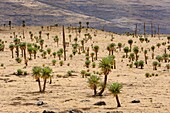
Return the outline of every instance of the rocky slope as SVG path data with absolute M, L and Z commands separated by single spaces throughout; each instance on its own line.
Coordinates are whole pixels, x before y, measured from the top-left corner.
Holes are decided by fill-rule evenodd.
M 156 28 L 159 23 L 161 27 L 161 33 L 170 33 L 170 25 L 169 21 L 170 15 L 170 4 L 169 0 L 157 0 L 153 1 L 145 0 L 104 0 L 49 0 L 51 1 L 43 0 L 7 0 L 3 1 L 0 1 L 0 5 L 1 9 L 0 18 L 1 24 L 7 23 L 10 19 L 14 24 L 21 25 L 21 20 L 25 20 L 27 25 L 46 25 L 63 24 L 67 25 L 71 24 L 76 25 L 80 21 L 84 23 L 88 21 L 91 27 L 102 28 L 104 27 L 107 31 L 108 30 L 120 33 L 126 31 L 134 31 L 135 24 L 138 23 L 139 27 L 139 32 L 143 33 L 142 32 L 142 28 L 144 20 L 148 25 L 147 29 L 149 32 L 149 27 L 151 22 L 153 22 Z

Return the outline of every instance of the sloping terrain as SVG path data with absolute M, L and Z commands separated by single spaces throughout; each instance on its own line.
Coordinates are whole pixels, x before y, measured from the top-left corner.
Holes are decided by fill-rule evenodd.
M 44 40 L 43 49 L 45 52 L 49 49 L 51 49 L 51 54 L 46 54 L 46 58 L 41 56 L 45 53 L 38 50 L 36 59 L 34 59 L 34 54 L 30 55 L 28 51 L 25 52 L 28 59 L 32 56 L 32 60 L 28 60 L 28 65 L 25 67 L 24 57 L 22 57 L 21 50 L 19 56 L 22 60 L 20 64 L 16 62 L 17 55 L 15 53 L 13 58 L 11 58 L 11 51 L 8 45 L 14 44 L 13 39 L 13 31 L 19 38 L 22 42 L 26 42 L 30 44 L 40 46 L 40 43 L 36 43 L 36 39 L 39 35 L 39 31 L 42 31 L 41 26 L 34 27 L 30 26 L 25 26 L 25 38 L 22 38 L 23 34 L 23 27 L 13 27 L 10 31 L 8 27 L 0 27 L 4 31 L 0 31 L 0 40 L 5 42 L 5 47 L 4 51 L 0 51 L 0 113 L 44 113 L 43 110 L 53 111 L 56 113 L 73 113 L 72 111 L 68 112 L 63 112 L 72 109 L 77 109 L 83 111 L 83 113 L 119 113 L 138 113 L 170 113 L 170 70 L 168 70 L 166 65 L 170 64 L 170 62 L 166 62 L 162 60 L 156 70 L 153 70 L 153 63 L 156 59 L 157 56 L 164 55 L 165 51 L 169 44 L 166 36 L 161 35 L 160 40 L 157 36 L 155 38 L 148 36 L 148 42 L 141 42 L 139 38 L 134 38 L 133 36 L 119 35 L 112 33 L 94 29 L 83 29 L 79 36 L 74 29 L 70 31 L 65 28 L 66 40 L 67 44 L 66 51 L 67 60 L 65 62 L 63 56 L 59 61 L 58 53 L 55 59 L 53 55 L 54 52 L 58 52 L 63 47 L 62 32 L 62 27 L 54 27 L 50 30 L 47 30 L 47 27 L 44 27 L 41 38 Z M 116 69 L 112 69 L 108 76 L 108 85 L 114 82 L 120 82 L 123 86 L 119 97 L 122 107 L 117 108 L 116 98 L 106 89 L 102 97 L 93 97 L 93 90 L 89 87 L 88 80 L 89 76 L 82 78 L 82 70 L 88 71 L 92 74 L 100 74 L 102 70 L 98 67 L 101 60 L 109 54 L 107 46 L 114 43 L 116 45 L 113 53 L 115 57 L 116 65 Z M 33 75 L 32 68 L 35 66 L 49 66 L 53 71 L 52 84 L 49 84 L 49 80 L 47 81 L 45 93 L 39 93 L 38 85 L 32 75 Z M 135 61 L 130 61 L 129 57 L 131 58 L 135 46 L 139 47 L 138 56 L 138 61 L 145 61 L 144 51 L 147 50 L 147 64 L 144 64 L 143 70 L 141 67 L 136 68 Z M 95 45 L 99 45 L 98 60 L 96 60 L 92 63 L 91 55 L 89 58 L 91 62 L 88 69 L 85 64 L 87 58 L 87 48 L 89 48 L 89 52 L 90 54 L 94 52 L 93 48 Z M 73 45 L 78 44 L 78 49 L 84 39 L 85 39 L 84 43 L 85 53 L 80 48 L 80 53 L 78 52 L 73 56 Z M 128 53 L 128 57 L 125 56 L 124 48 L 129 46 L 129 40 L 133 39 L 132 51 Z M 14 76 L 18 69 L 28 73 L 28 75 Z M 97 106 L 93 104 L 100 101 L 103 101 L 107 104 L 104 106 Z M 59 38 L 58 46 L 53 38 L 57 35 Z M 93 37 L 90 39 L 84 36 L 87 32 Z M 155 57 L 152 59 L 153 53 L 151 48 L 154 44 L 154 53 Z M 140 100 L 140 103 L 132 103 L 133 100 Z M 100 75 L 102 82 L 104 79 L 104 73 Z M 30 32 L 36 37 L 31 40 Z M 44 104 L 40 106 L 36 104 L 40 102 L 43 101 Z M 56 64 L 54 66 L 51 62 L 56 59 Z M 78 40 L 76 43 L 73 39 L 78 36 Z M 121 48 L 117 47 L 118 43 L 122 44 Z M 61 61 L 64 62 L 63 66 L 59 66 Z M 97 64 L 95 68 L 92 67 L 93 63 Z M 146 73 L 149 73 L 150 77 L 146 77 Z M 166 51 L 169 55 L 170 52 L 167 48 Z M 41 84 L 43 87 L 43 79 L 41 79 Z M 155 46 L 160 43 L 160 47 Z M 48 40 L 47 33 L 49 33 L 49 38 Z M 15 47 L 13 51 L 17 51 Z M 67 74 L 71 72 L 71 76 Z M 71 35 L 71 39 L 68 37 Z M 131 68 L 129 67 L 133 64 Z M 69 56 L 72 55 L 72 58 Z
M 139 27 L 139 32 L 143 33 L 142 32 L 143 21 L 148 24 L 147 31 L 149 31 L 149 27 L 152 20 L 156 28 L 159 23 L 161 27 L 161 33 L 170 33 L 170 25 L 169 21 L 170 15 L 170 4 L 169 0 L 157 0 L 153 1 L 145 0 L 92 0 L 49 0 L 51 1 L 43 0 L 6 0 L 4 1 L 0 1 L 0 5 L 1 9 L 0 18 L 1 24 L 7 23 L 10 19 L 14 24 L 21 25 L 21 20 L 25 20 L 27 25 L 46 25 L 63 24 L 67 25 L 71 24 L 76 25 L 79 21 L 84 22 L 90 22 L 90 27 L 103 28 L 103 27 L 107 30 L 120 33 L 126 31 L 134 31 L 135 24 L 138 23 Z

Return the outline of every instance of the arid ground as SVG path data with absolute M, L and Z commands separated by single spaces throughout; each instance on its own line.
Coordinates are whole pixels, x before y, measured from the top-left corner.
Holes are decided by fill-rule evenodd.
M 149 41 L 147 44 L 144 40 L 142 44 L 139 39 L 141 37 L 136 37 L 124 35 L 120 35 L 89 28 L 87 32 L 84 28 L 79 35 L 77 35 L 79 45 L 81 45 L 81 40 L 86 37 L 83 35 L 88 33 L 93 37 L 85 43 L 85 50 L 88 46 L 90 53 L 93 52 L 92 46 L 99 45 L 98 60 L 93 61 L 96 63 L 96 67 L 92 68 L 91 63 L 88 69 L 85 66 L 85 53 L 75 54 L 71 60 L 69 56 L 72 52 L 72 45 L 76 36 L 75 30 L 69 32 L 69 30 L 65 27 L 66 42 L 70 43 L 66 48 L 67 60 L 65 61 L 63 66 L 60 66 L 58 57 L 54 58 L 52 53 L 57 51 L 63 47 L 62 27 L 53 27 L 48 31 L 46 26 L 42 29 L 38 26 L 27 27 L 23 28 L 14 26 L 10 31 L 8 27 L 0 27 L 0 39 L 4 41 L 5 47 L 4 51 L 0 51 L 0 65 L 1 63 L 0 72 L 0 113 L 41 113 L 45 110 L 53 111 L 57 113 L 72 109 L 77 109 L 82 111 L 85 113 L 104 113 L 114 111 L 121 111 L 124 113 L 170 113 L 170 71 L 166 67 L 170 62 L 161 61 L 159 66 L 154 71 L 152 65 L 153 61 L 157 61 L 155 56 L 164 54 L 166 47 L 166 53 L 169 54 L 168 45 L 167 35 L 161 35 L 159 39 L 158 36 L 152 37 L 148 35 L 147 37 Z M 100 71 L 98 64 L 102 58 L 108 56 L 107 46 L 112 43 L 116 44 L 114 53 L 116 62 L 116 69 L 112 69 L 108 76 L 108 84 L 115 82 L 120 82 L 123 86 L 119 97 L 122 107 L 118 108 L 115 97 L 109 92 L 107 88 L 105 90 L 102 97 L 93 97 L 93 90 L 88 87 L 87 78 L 82 78 L 81 70 L 88 70 L 92 73 Z M 32 60 L 27 61 L 29 66 L 25 67 L 24 58 L 20 56 L 23 62 L 17 63 L 15 59 L 16 55 L 14 51 L 14 58 L 11 57 L 11 53 L 9 46 L 14 41 L 13 31 L 17 36 L 21 42 L 36 43 L 35 39 L 31 41 L 29 32 L 31 31 L 34 36 L 39 36 L 39 31 L 42 31 L 42 38 L 44 41 L 43 49 L 51 48 L 51 53 L 46 55 L 45 59 L 41 56 L 42 52 L 38 51 L 36 60 L 34 59 L 32 54 Z M 49 84 L 49 79 L 47 84 L 45 93 L 39 93 L 38 84 L 32 76 L 32 68 L 35 66 L 44 66 L 42 65 L 51 67 L 53 71 L 52 84 Z M 144 69 L 136 68 L 134 64 L 132 68 L 129 67 L 130 63 L 128 58 L 124 58 L 125 54 L 123 50 L 124 47 L 129 46 L 128 40 L 133 39 L 132 52 L 129 52 L 128 55 L 133 52 L 133 46 L 139 46 L 139 60 L 144 60 L 144 50 L 147 50 L 148 64 L 144 64 Z M 17 76 L 13 74 L 17 72 L 17 69 L 21 69 L 27 71 L 28 75 L 24 76 L 25 75 Z M 105 101 L 106 105 L 104 106 L 97 106 L 93 104 L 99 101 Z M 59 47 L 55 41 L 54 43 L 53 37 L 57 35 L 59 38 Z M 153 60 L 151 46 L 155 46 L 154 55 L 155 55 Z M 45 102 L 42 106 L 38 106 L 35 104 L 39 101 Z M 157 76 L 145 77 L 146 72 Z M 58 60 L 55 66 L 52 65 L 52 60 L 54 59 Z M 68 71 L 73 71 L 72 76 L 66 76 Z M 140 103 L 131 103 L 134 99 L 140 100 Z M 121 51 L 119 51 L 118 44 L 120 41 L 122 45 Z M 69 34 L 72 37 L 71 42 L 69 42 Z M 23 40 L 23 29 L 26 37 Z M 162 44 L 158 49 L 157 43 Z M 100 76 L 103 82 L 103 73 Z M 49 40 L 47 37 L 46 33 L 49 33 Z M 28 51 L 26 51 L 28 59 L 29 57 Z M 61 60 L 63 60 L 62 56 Z

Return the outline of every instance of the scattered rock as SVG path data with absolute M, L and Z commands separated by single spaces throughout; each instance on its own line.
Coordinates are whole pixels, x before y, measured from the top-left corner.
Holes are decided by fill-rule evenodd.
M 16 97 L 11 100 L 26 100 L 22 97 Z
M 92 108 L 88 107 L 85 107 L 83 108 L 80 109 L 87 111 L 85 110 L 90 110 Z M 84 112 L 87 113 L 89 112 Z
M 90 100 L 82 100 L 79 102 L 90 102 Z
M 118 73 L 117 77 L 121 76 L 119 75 Z
M 129 76 L 125 74 L 124 74 L 123 76 Z
M 23 103 L 22 105 L 28 106 L 31 105 L 36 105 L 33 103 Z
M 108 113 L 123 113 L 123 111 L 111 111 L 109 112 L 105 112 Z
M 80 110 L 76 109 L 71 109 L 73 110 L 69 110 L 68 113 L 84 113 Z
M 47 111 L 45 110 L 41 113 L 56 113 L 53 111 Z
M 20 102 L 14 102 L 9 105 L 15 105 L 13 106 L 19 105 L 22 103 Z
M 107 104 L 103 101 L 98 101 L 100 102 L 97 102 L 93 105 L 103 106 L 101 105 L 105 105 Z
M 132 101 L 130 102 L 132 103 L 140 103 L 140 100 L 134 100 Z
M 65 102 L 67 102 L 72 100 L 74 99 L 69 99 L 65 100 Z
M 40 106 L 44 104 L 44 102 L 43 101 L 39 101 L 35 104 L 38 106 Z
M 128 86 L 133 86 L 133 84 L 128 84 Z

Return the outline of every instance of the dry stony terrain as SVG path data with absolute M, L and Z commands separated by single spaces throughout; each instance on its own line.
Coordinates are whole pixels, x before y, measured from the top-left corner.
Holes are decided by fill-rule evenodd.
M 0 51 L 0 65 L 1 63 L 0 72 L 0 113 L 41 113 L 45 110 L 53 111 L 57 113 L 73 109 L 77 109 L 82 111 L 85 113 L 104 113 L 114 111 L 121 111 L 124 113 L 170 113 L 170 71 L 165 67 L 169 62 L 164 62 L 164 60 L 160 62 L 161 66 L 157 67 L 157 70 L 153 70 L 152 62 L 157 61 L 156 58 L 152 59 L 152 53 L 151 46 L 155 45 L 155 52 L 154 50 L 155 57 L 158 55 L 163 55 L 166 47 L 166 53 L 169 55 L 167 35 L 160 36 L 160 40 L 157 35 L 156 37 L 147 36 L 149 42 L 140 43 L 139 37 L 137 38 L 132 36 L 120 35 L 89 28 L 87 32 L 84 28 L 78 37 L 78 44 L 81 45 L 81 40 L 85 38 L 84 34 L 89 33 L 92 37 L 91 41 L 90 38 L 85 44 L 85 48 L 89 47 L 90 53 L 94 51 L 91 46 L 99 45 L 98 60 L 93 61 L 96 63 L 96 67 L 92 68 L 91 63 L 88 69 L 85 66 L 85 53 L 73 55 L 72 61 L 68 55 L 72 54 L 72 45 L 76 36 L 75 30 L 69 32 L 69 30 L 65 28 L 66 40 L 70 44 L 66 47 L 67 53 L 67 60 L 65 61 L 63 66 L 60 66 L 58 57 L 54 58 L 52 53 L 57 51 L 63 47 L 62 32 L 62 27 L 54 27 L 50 30 L 47 30 L 47 26 L 42 29 L 38 26 L 25 27 L 25 28 L 14 26 L 10 31 L 8 27 L 0 27 L 0 39 L 4 41 L 5 47 L 4 51 Z M 112 43 L 116 44 L 114 53 L 116 62 L 116 68 L 111 71 L 108 76 L 108 84 L 115 82 L 120 82 L 123 86 L 119 97 L 122 107 L 117 108 L 116 98 L 106 89 L 102 97 L 93 97 L 93 90 L 88 87 L 87 78 L 82 78 L 81 70 L 88 70 L 92 73 L 101 71 L 98 67 L 99 61 L 104 57 L 108 56 L 107 46 Z M 47 54 L 45 59 L 41 57 L 42 52 L 38 51 L 36 60 L 34 59 L 32 54 L 32 60 L 27 61 L 29 66 L 25 67 L 24 58 L 20 56 L 23 62 L 19 63 L 15 62 L 16 54 L 14 54 L 14 58 L 11 57 L 11 52 L 9 48 L 9 44 L 13 43 L 13 31 L 21 41 L 21 42 L 36 43 L 35 38 L 32 42 L 29 34 L 30 30 L 34 36 L 39 36 L 39 31 L 42 31 L 42 38 L 44 41 L 43 49 L 51 48 L 51 55 Z M 44 66 L 42 65 L 49 66 L 53 71 L 52 84 L 49 84 L 49 79 L 47 84 L 45 93 L 39 93 L 38 84 L 32 76 L 32 70 L 33 66 Z M 128 58 L 122 58 L 126 54 L 123 50 L 124 47 L 129 46 L 128 40 L 133 39 L 132 49 L 135 45 L 139 47 L 139 60 L 144 60 L 144 50 L 148 50 L 147 57 L 148 55 L 148 64 L 144 64 L 143 69 L 137 68 L 133 65 L 132 69 L 128 66 L 130 63 Z M 24 76 L 25 75 L 17 76 L 13 74 L 17 72 L 17 69 L 21 69 L 27 71 L 28 75 Z M 99 101 L 106 101 L 106 106 L 96 106 L 93 104 Z M 57 35 L 59 38 L 59 47 L 55 41 L 54 43 L 53 37 Z M 146 77 L 144 73 L 157 74 L 159 76 Z M 38 106 L 35 104 L 39 101 L 45 102 L 42 106 Z M 140 100 L 140 103 L 132 103 L 130 102 L 135 99 Z M 52 60 L 54 59 L 58 60 L 55 66 L 52 65 Z M 72 70 L 73 72 L 71 76 L 66 76 L 67 72 Z M 121 51 L 119 51 L 118 44 L 120 41 L 122 45 Z M 69 37 L 70 33 L 73 41 L 69 42 Z M 23 40 L 23 29 L 26 37 Z M 162 44 L 158 49 L 157 43 Z M 47 37 L 46 33 L 49 33 L 49 40 Z M 103 81 L 103 75 L 99 75 L 101 78 Z M 29 55 L 27 51 L 27 56 L 29 59 Z M 140 49 L 143 48 L 143 51 Z M 63 60 L 62 56 L 61 60 Z

